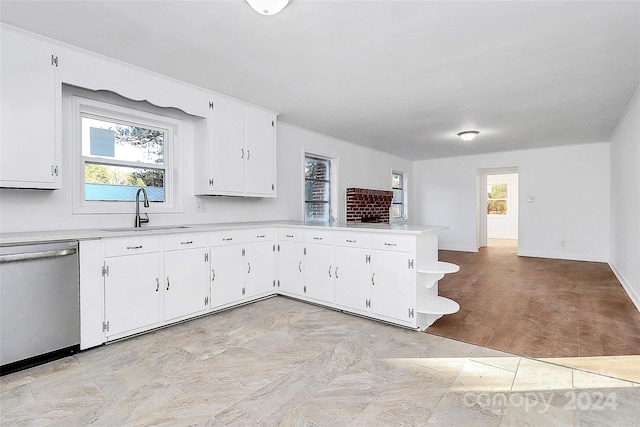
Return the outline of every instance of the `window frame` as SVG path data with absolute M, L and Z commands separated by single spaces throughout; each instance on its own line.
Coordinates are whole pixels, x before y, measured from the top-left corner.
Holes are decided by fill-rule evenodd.
M 154 202 L 144 211 L 149 213 L 182 212 L 181 200 L 177 186 L 177 164 L 179 164 L 179 152 L 177 148 L 177 142 L 182 131 L 183 121 L 172 117 L 150 112 L 148 106 L 143 101 L 134 101 L 124 100 L 127 105 L 134 103 L 134 108 L 114 103 L 110 97 L 108 102 L 89 98 L 71 93 L 71 120 L 75 167 L 73 183 L 73 214 L 87 214 L 128 213 L 135 212 L 135 201 L 111 201 L 85 200 L 85 164 L 100 164 L 116 166 L 128 166 L 133 167 L 152 164 L 129 162 L 121 160 L 105 161 L 101 162 L 99 158 L 84 155 L 82 149 L 82 117 L 88 117 L 165 131 L 165 139 L 163 145 L 163 167 L 158 168 L 157 164 L 153 169 L 164 169 L 164 188 L 165 198 L 164 202 Z
M 391 173 L 392 182 L 391 187 L 393 191 L 398 189 L 402 191 L 402 202 L 398 203 L 394 203 L 392 198 L 391 205 L 402 205 L 402 216 L 394 216 L 390 213 L 390 220 L 395 222 L 406 221 L 408 220 L 408 207 L 407 203 L 408 199 L 407 182 L 407 173 L 396 170 L 392 170 Z M 401 188 L 397 188 L 393 187 L 393 175 L 397 175 L 401 176 L 402 186 Z
M 302 164 L 302 201 L 302 217 L 304 222 L 313 223 L 337 222 L 337 212 L 338 208 L 337 201 L 337 177 L 338 161 L 336 157 L 305 151 L 303 149 Z M 328 180 L 311 180 L 318 182 L 328 182 L 329 194 L 328 201 L 322 201 L 322 203 L 327 203 L 329 207 L 329 217 L 328 221 L 307 219 L 307 207 L 308 203 L 318 203 L 318 201 L 306 201 L 306 184 L 308 180 L 305 171 L 307 159 L 326 161 L 329 167 Z

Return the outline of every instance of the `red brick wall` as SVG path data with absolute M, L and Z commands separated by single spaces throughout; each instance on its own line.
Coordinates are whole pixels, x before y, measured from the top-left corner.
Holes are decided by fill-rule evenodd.
M 379 222 L 389 223 L 390 212 L 390 207 L 393 196 L 393 191 L 364 189 L 358 188 L 346 188 L 346 196 L 347 222 L 362 222 L 362 218 L 369 217 L 377 217 Z

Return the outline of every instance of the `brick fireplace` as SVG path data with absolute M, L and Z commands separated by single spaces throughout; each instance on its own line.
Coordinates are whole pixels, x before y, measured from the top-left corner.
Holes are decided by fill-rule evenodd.
M 389 223 L 390 217 L 390 207 L 393 196 L 393 191 L 354 188 L 346 188 L 346 205 L 347 223 L 360 222 L 374 222 Z

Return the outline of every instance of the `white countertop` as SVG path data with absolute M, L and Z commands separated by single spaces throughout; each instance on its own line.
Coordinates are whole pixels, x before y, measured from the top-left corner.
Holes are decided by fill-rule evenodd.
M 141 235 L 187 233 L 192 232 L 204 232 L 271 227 L 282 227 L 328 229 L 340 231 L 372 232 L 410 234 L 421 234 L 425 232 L 435 232 L 447 230 L 447 226 L 437 226 L 396 223 L 389 224 L 375 223 L 307 223 L 299 221 L 271 221 L 267 222 L 252 222 L 232 223 L 161 225 L 147 225 L 137 229 L 130 227 L 122 227 L 86 229 L 51 230 L 9 233 L 0 234 L 0 245 L 67 240 L 90 240 L 106 238 Z

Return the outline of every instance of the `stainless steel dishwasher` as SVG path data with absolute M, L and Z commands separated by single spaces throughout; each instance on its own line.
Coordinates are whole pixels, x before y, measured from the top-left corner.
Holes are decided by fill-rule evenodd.
M 67 242 L 59 242 L 0 246 L 0 376 L 79 352 L 80 333 L 78 241 Z

